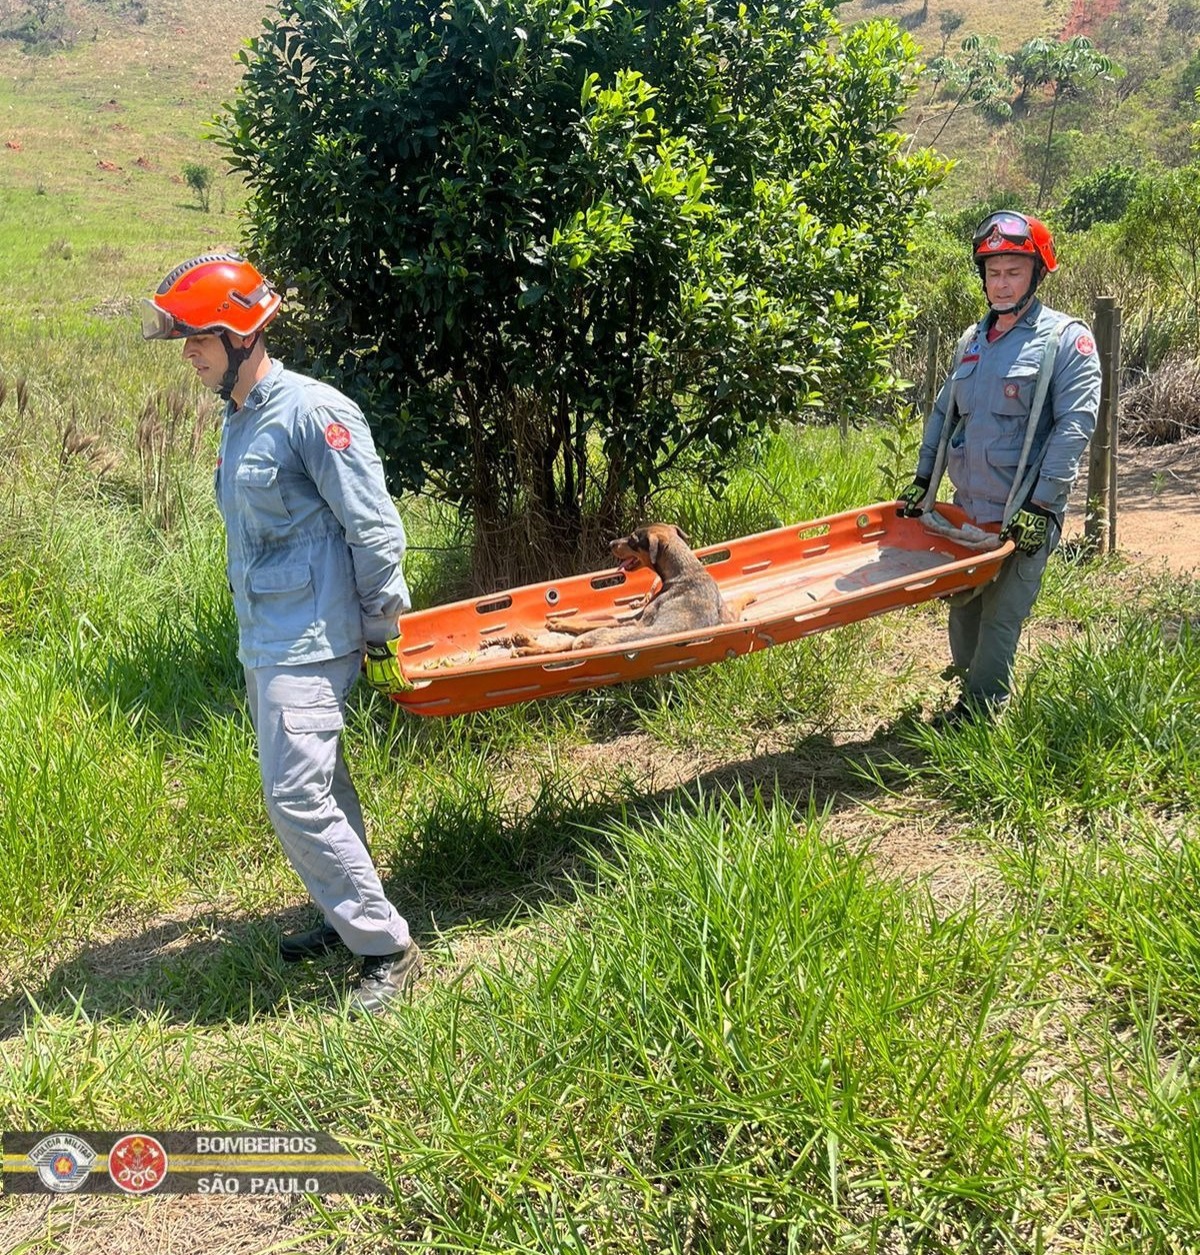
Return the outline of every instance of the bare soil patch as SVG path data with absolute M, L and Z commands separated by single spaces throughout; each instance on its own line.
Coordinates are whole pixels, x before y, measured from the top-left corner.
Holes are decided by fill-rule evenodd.
M 1158 564 L 1175 574 L 1196 574 L 1200 558 L 1200 435 L 1176 443 L 1130 447 L 1118 450 L 1117 511 L 1117 550 L 1134 565 Z

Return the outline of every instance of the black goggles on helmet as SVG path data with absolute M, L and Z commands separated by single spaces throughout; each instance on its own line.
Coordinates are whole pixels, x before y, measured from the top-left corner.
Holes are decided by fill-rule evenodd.
M 987 251 L 989 247 L 998 249 L 1002 243 L 1011 244 L 1030 252 L 1036 251 L 1029 222 L 1023 215 L 1012 211 L 1001 211 L 988 216 L 975 229 L 973 244 L 973 252 Z

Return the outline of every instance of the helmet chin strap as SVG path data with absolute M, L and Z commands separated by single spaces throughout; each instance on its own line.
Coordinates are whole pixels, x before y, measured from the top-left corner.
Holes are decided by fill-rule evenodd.
M 227 354 L 227 368 L 223 375 L 217 392 L 224 401 L 230 400 L 242 366 L 252 353 L 258 340 L 258 334 L 253 335 L 245 346 L 238 348 L 234 346 L 228 332 L 223 330 L 220 335 Z

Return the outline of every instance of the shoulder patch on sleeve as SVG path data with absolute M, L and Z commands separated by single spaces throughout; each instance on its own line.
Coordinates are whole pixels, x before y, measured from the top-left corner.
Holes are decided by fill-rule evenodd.
M 1095 352 L 1095 343 L 1091 335 L 1085 332 L 1077 337 L 1074 343 L 1075 350 L 1082 355 L 1089 356 Z
M 343 450 L 349 447 L 351 443 L 351 435 L 348 427 L 336 422 L 327 425 L 324 430 L 324 438 L 329 447 L 336 450 Z

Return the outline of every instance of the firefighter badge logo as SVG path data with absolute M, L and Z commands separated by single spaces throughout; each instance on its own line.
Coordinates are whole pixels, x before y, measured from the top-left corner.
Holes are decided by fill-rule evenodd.
M 130 1134 L 117 1139 L 108 1155 L 108 1168 L 111 1179 L 120 1189 L 129 1194 L 145 1194 L 157 1188 L 165 1178 L 168 1166 L 166 1151 L 159 1141 L 147 1134 Z
M 55 1193 L 67 1193 L 76 1191 L 83 1185 L 96 1161 L 96 1155 L 92 1148 L 82 1139 L 70 1134 L 53 1134 L 39 1141 L 28 1154 L 28 1159 L 36 1168 L 40 1180 L 47 1189 Z

